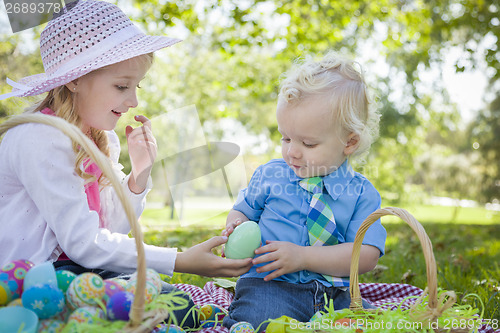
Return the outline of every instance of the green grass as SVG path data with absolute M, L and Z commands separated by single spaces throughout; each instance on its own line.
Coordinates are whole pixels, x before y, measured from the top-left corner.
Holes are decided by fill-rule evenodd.
M 480 208 L 461 208 L 455 221 L 450 222 L 454 207 L 417 206 L 415 207 L 404 207 L 421 222 L 432 242 L 438 270 L 438 287 L 456 292 L 461 304 L 472 304 L 478 308 L 482 308 L 481 302 L 475 298 L 462 299 L 469 294 L 477 294 L 485 306 L 485 318 L 500 319 L 500 238 L 500 216 Z M 408 283 L 424 289 L 427 284 L 424 258 L 418 239 L 409 226 L 396 218 L 387 217 L 382 220 L 387 230 L 386 255 L 380 259 L 377 269 L 360 277 L 360 282 Z M 182 250 L 220 233 L 225 220 L 225 214 L 221 214 L 195 225 L 186 222 L 183 228 L 179 222 L 166 220 L 166 209 L 146 210 L 140 221 L 147 224 L 145 235 L 147 243 L 161 246 L 176 247 Z M 172 278 L 164 277 L 171 283 L 186 283 L 201 286 L 211 279 L 193 275 L 175 273 Z M 206 212 L 202 212 L 206 216 L 212 216 Z M 220 248 L 216 251 L 220 254 Z

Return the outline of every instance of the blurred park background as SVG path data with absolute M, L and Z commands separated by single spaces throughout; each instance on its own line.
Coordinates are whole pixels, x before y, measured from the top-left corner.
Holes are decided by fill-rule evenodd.
M 163 34 L 184 39 L 182 43 L 156 53 L 155 62 L 139 90 L 139 107 L 124 118 L 116 129 L 122 140 L 122 161 L 126 171 L 130 168 L 126 153 L 125 126 L 133 123 L 132 113 L 142 113 L 152 118 L 155 134 L 164 145 L 154 173 L 155 190 L 151 192 L 147 208 L 141 220 L 146 229 L 146 241 L 153 244 L 185 248 L 219 233 L 238 189 L 244 187 L 257 166 L 280 155 L 275 110 L 280 74 L 287 70 L 295 59 L 309 55 L 318 56 L 331 49 L 356 59 L 363 67 L 374 98 L 374 104 L 382 113 L 379 139 L 373 146 L 365 164 L 355 163 L 356 169 L 366 175 L 381 193 L 383 206 L 397 206 L 407 209 L 424 225 L 435 247 L 441 288 L 456 290 L 461 297 L 474 292 L 480 297 L 463 300 L 481 308 L 484 304 L 488 318 L 500 318 L 500 162 L 500 0 L 384 0 L 380 1 L 296 0 L 191 0 L 179 1 L 157 0 L 113 0 L 149 34 Z M 407 226 L 390 217 L 385 222 L 388 230 L 387 255 L 381 259 L 377 270 L 363 277 L 366 281 L 410 283 L 425 288 L 425 266 L 418 243 Z M 10 91 L 5 77 L 17 80 L 24 76 L 43 72 L 38 46 L 39 27 L 14 34 L 10 30 L 4 6 L 0 4 L 0 94 Z M 234 172 L 219 166 L 203 176 L 194 178 L 188 188 L 173 191 L 164 157 L 220 141 L 235 143 L 240 149 L 227 164 Z M 19 112 L 38 99 L 12 98 L 0 103 L 0 121 Z M 204 278 L 175 274 L 171 281 L 204 284 Z M 178 159 L 172 169 L 195 173 L 196 165 L 183 166 Z M 178 112 L 188 107 L 190 116 L 185 122 Z M 187 131 L 183 124 L 194 124 Z

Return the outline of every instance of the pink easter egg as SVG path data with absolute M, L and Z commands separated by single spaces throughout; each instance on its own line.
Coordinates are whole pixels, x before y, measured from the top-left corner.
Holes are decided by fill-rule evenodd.
M 15 289 L 10 283 L 9 285 L 12 299 L 20 298 L 23 290 L 23 285 L 26 274 L 34 265 L 31 261 L 27 260 L 16 260 L 11 262 L 10 262 L 3 266 L 0 272 L 0 280 L 4 281 L 8 280 L 11 281 L 15 281 L 16 285 Z

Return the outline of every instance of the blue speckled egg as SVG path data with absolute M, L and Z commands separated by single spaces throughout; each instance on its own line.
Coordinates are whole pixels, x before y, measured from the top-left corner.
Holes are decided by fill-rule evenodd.
M 134 296 L 132 293 L 124 291 L 125 292 L 119 292 L 111 296 L 106 306 L 108 319 L 113 321 L 118 320 L 129 321 L 129 314 L 131 306 L 133 302 Z
M 64 296 L 63 292 L 56 287 L 47 284 L 45 285 L 36 285 L 29 288 L 22 293 L 22 302 L 24 307 L 33 311 L 36 313 L 39 319 L 47 319 L 61 312 L 65 308 Z

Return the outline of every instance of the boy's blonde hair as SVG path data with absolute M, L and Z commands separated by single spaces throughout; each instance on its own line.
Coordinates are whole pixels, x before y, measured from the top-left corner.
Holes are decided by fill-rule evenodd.
M 320 61 L 315 61 L 310 57 L 297 61 L 289 72 L 284 74 L 281 84 L 279 98 L 291 103 L 299 102 L 309 97 L 321 95 L 330 98 L 333 121 L 340 129 L 349 133 L 355 133 L 359 135 L 359 145 L 357 149 L 351 156 L 359 157 L 367 153 L 371 145 L 378 136 L 379 121 L 380 117 L 379 113 L 371 107 L 371 101 L 360 65 L 350 60 L 342 58 L 333 52 L 329 52 Z M 356 64 L 360 69 L 355 68 Z
M 54 111 L 55 115 L 64 119 L 77 127 L 81 128 L 81 119 L 75 107 L 75 99 L 73 94 L 67 87 L 63 85 L 49 91 L 45 98 L 31 110 L 27 112 L 36 112 L 48 108 Z M 95 177 L 83 171 L 82 165 L 89 157 L 88 153 L 80 148 L 76 142 L 73 142 L 73 149 L 76 155 L 75 168 L 75 172 L 87 182 L 95 181 Z M 99 130 L 91 127 L 91 132 L 87 134 L 95 143 L 99 150 L 109 157 L 110 155 L 108 144 L 108 137 L 104 130 Z M 154 58 L 153 53 L 149 53 L 133 58 L 135 60 L 143 64 L 149 68 L 152 64 Z M 102 175 L 98 180 L 100 186 L 109 185 L 109 181 Z M 107 68 L 110 66 L 105 66 L 87 74 L 88 75 Z

